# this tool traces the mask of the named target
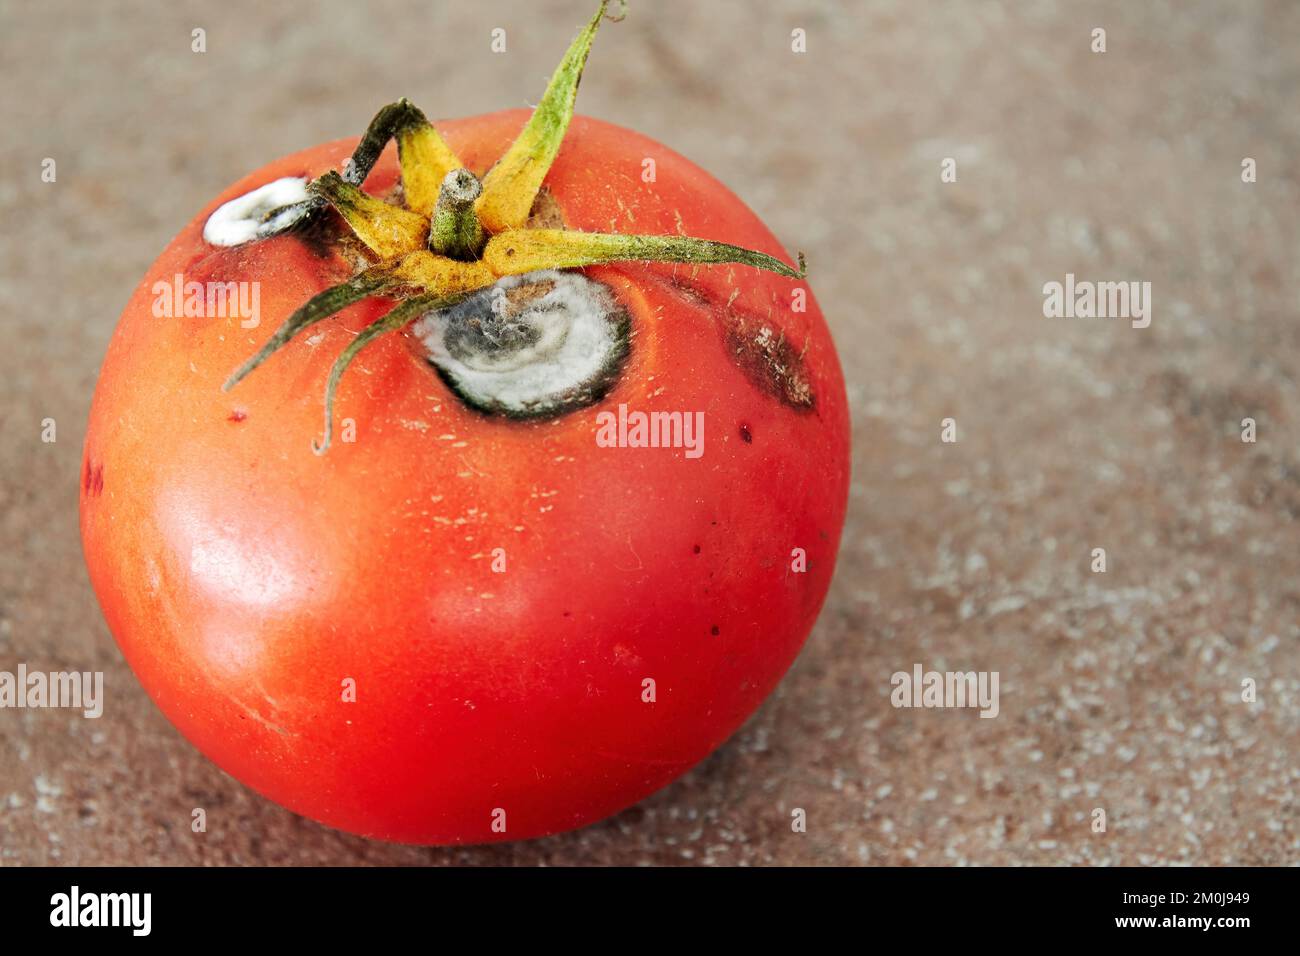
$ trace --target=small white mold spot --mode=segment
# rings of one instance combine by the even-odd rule
[[[272,235],[294,224],[306,214],[307,207],[294,205],[307,200],[307,179],[302,177],[285,177],[271,182],[224,204],[212,213],[204,227],[203,237],[206,242],[218,246],[234,246]],[[269,219],[267,215],[282,207],[292,207]]]

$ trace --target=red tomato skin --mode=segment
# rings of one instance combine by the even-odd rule
[[[316,176],[343,163],[356,140],[325,144],[271,163],[224,191],[174,239],[140,282],[121,317],[100,373],[85,445],[81,502],[83,545],[93,585],[122,654],[163,712],[200,750],[240,781],[299,814],[366,837],[418,844],[480,843],[557,833],[602,819],[666,785],[723,743],[775,687],[811,630],[829,585],[844,517],[849,476],[849,426],[843,379],[828,329],[810,291],[805,312],[792,311],[792,290],[807,284],[740,266],[620,265],[586,270],[614,290],[634,320],[630,354],[619,382],[600,403],[548,420],[512,421],[467,408],[434,373],[409,334],[387,335],[359,355],[339,387],[335,421],[355,420],[357,438],[316,457],[309,445],[321,433],[323,384],[331,362],[358,331],[392,306],[370,298],[302,335],[227,394],[220,385],[301,302],[352,274],[342,256],[288,234],[232,249],[206,245],[202,226],[217,205],[281,176]],[[716,180],[665,147],[625,129],[577,116],[546,182],[570,229],[699,235],[789,257],[758,218]],[[679,449],[598,448],[597,413],[628,409],[705,412],[704,456],[690,461]],[[247,330],[234,318],[155,318],[153,285],[180,274],[187,280],[260,282],[260,326]],[[732,354],[766,323],[796,345],[815,407],[800,410],[780,400]],[[468,167],[481,175],[505,149],[528,115],[510,111],[437,125]],[[365,185],[384,195],[399,178],[391,145]],[[656,159],[656,182],[641,180],[645,157]],[[795,548],[807,552],[807,572],[791,569]],[[505,549],[506,572],[492,571],[495,548]],[[355,681],[356,702],[344,701],[347,680]]]

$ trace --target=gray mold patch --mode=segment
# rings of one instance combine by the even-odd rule
[[[547,270],[506,278],[445,310],[429,313],[414,324],[413,331],[430,361],[459,396],[478,410],[515,417],[540,417],[560,414],[599,401],[617,379],[628,350],[630,318],[607,287],[579,273]]]

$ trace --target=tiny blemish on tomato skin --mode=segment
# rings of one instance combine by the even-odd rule
[[[97,497],[102,493],[104,485],[103,464],[97,465],[87,458],[85,464],[82,481],[83,492],[90,497]]]
[[[693,554],[700,554],[702,549],[700,545],[696,544],[693,548]]]
[[[750,428],[745,424],[740,424],[739,431],[740,436],[745,443],[750,444],[753,442],[753,437]]]
[[[712,625],[710,633],[714,636],[718,636],[720,633],[720,628],[716,625]]]
[[[237,423],[245,421],[247,417],[247,413],[244,410],[236,409],[231,411],[227,420],[233,422]]]

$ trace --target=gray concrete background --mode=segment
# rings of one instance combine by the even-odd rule
[[[591,2],[0,3],[0,329],[0,668],[105,670],[109,710],[98,722],[55,711],[0,711],[0,864],[313,863],[1295,864],[1300,861],[1300,614],[1300,423],[1297,419],[1300,4],[1282,3],[633,2],[628,20],[601,30],[578,108],[656,137],[724,179],[812,266],[811,280],[841,348],[856,427],[851,509],[833,592],[808,647],[778,692],[728,745],[679,782],[612,820],[570,835],[496,848],[422,849],[370,843],[304,821],[253,794],[209,764],[165,722],[123,664],[91,595],[80,554],[76,509],[80,443],[98,364],[127,293],[173,234],[219,189],[276,156],[360,131],[377,106],[405,94],[438,117],[533,103]],[[932,668],[1000,671],[1001,716],[892,709],[888,676],[919,661]],[[1043,318],[1041,285],[1070,273],[1093,280],[1136,279],[1153,283],[1153,324]],[[1109,573],[1089,573],[1091,548],[1107,548]],[[940,444],[939,421],[957,419],[959,443]],[[940,184],[939,161],[958,159],[958,183]],[[208,809],[209,832],[190,833],[192,807]],[[791,808],[808,810],[808,833],[790,833]],[[490,53],[489,32],[507,29],[508,54]],[[790,53],[792,28],[808,30],[808,53]],[[1238,440],[1245,416],[1258,419],[1258,443]],[[190,53],[192,28],[207,29],[208,53]],[[57,158],[58,183],[40,182],[42,158]],[[1108,52],[1090,53],[1090,30],[1106,28]],[[58,442],[40,443],[43,418],[57,419]],[[1240,181],[1244,156],[1257,159],[1258,183]],[[1092,808],[1108,811],[1107,833],[1090,832]],[[1246,677],[1258,682],[1257,703],[1239,699]]]

